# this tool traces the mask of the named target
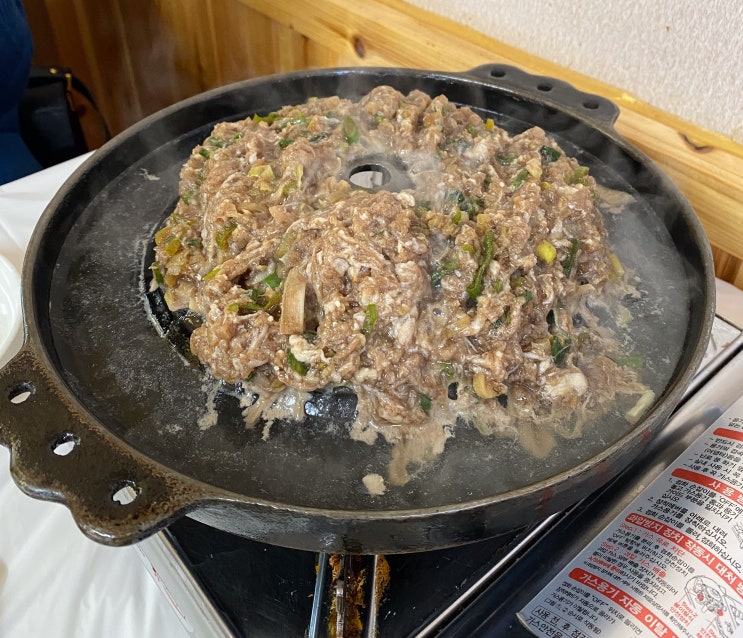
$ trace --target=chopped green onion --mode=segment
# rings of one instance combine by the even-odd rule
[[[480,133],[480,129],[474,125],[473,124],[470,124],[466,125],[465,129],[468,133],[474,137],[475,137]]]
[[[420,218],[427,212],[431,210],[431,204],[427,200],[422,202],[416,202],[416,206],[414,210],[416,216]]]
[[[462,215],[462,211],[457,206],[455,215],[452,218],[452,222],[454,225],[458,225],[460,223]]]
[[[431,397],[424,393],[418,391],[418,399],[420,407],[424,411],[426,415],[430,415],[430,411],[432,406],[432,401]]]
[[[485,203],[483,199],[478,197],[473,197],[467,200],[466,200],[462,209],[468,213],[468,216],[471,220],[475,218],[475,216],[483,211],[485,207]]]
[[[560,365],[565,362],[565,360],[571,348],[572,343],[570,337],[563,338],[558,335],[554,335],[550,337],[550,345],[551,357],[556,365]]]
[[[449,276],[456,272],[456,269],[460,266],[457,260],[450,259],[441,262],[431,273],[430,275],[432,286],[436,287],[440,286],[441,282],[444,277]]]
[[[494,237],[493,231],[488,231],[483,240],[483,255],[481,263],[476,272],[472,282],[466,289],[468,295],[471,300],[475,301],[482,292],[483,286],[483,280],[495,252]]]
[[[222,148],[226,146],[227,144],[226,142],[216,137],[212,136],[208,139],[209,144],[214,147],[218,148]]]
[[[199,151],[199,154],[206,159],[208,159],[210,156],[209,151],[205,148],[201,147]]]
[[[462,191],[455,189],[456,190],[449,191],[444,198],[444,202],[448,204],[452,205],[456,208],[461,210],[464,206],[467,199]]]
[[[293,354],[290,349],[286,349],[286,357],[287,363],[290,369],[301,376],[305,376],[309,370],[309,366],[305,363],[297,359]]]
[[[289,251],[295,242],[296,241],[297,231],[296,229],[290,228],[284,235],[276,249],[274,254],[277,259],[283,258]]]
[[[251,167],[248,172],[248,176],[252,178],[258,178],[267,181],[273,180],[275,177],[273,170],[270,164],[258,164]]]
[[[315,331],[304,331],[302,334],[303,338],[309,342],[309,343],[314,344],[316,343],[318,337],[318,333]]]
[[[519,171],[516,175],[511,183],[511,185],[515,190],[521,187],[524,181],[528,178],[530,174],[528,170],[524,168]]]
[[[270,314],[274,314],[274,311],[277,311],[280,307],[281,302],[282,298],[282,294],[278,292],[272,295],[266,302],[262,309]]]
[[[367,336],[370,334],[377,320],[377,309],[376,304],[367,304],[365,311],[365,315],[363,323],[361,329],[361,333]]]
[[[281,284],[281,279],[276,272],[273,272],[267,276],[261,281],[274,290],[278,289]]]
[[[162,285],[164,282],[164,278],[160,269],[159,262],[155,261],[150,267],[153,274],[155,280],[158,285]]]
[[[244,302],[235,303],[227,305],[225,311],[237,313],[241,315],[247,314],[259,311],[264,309],[262,306],[252,301],[242,301]]]
[[[565,259],[563,263],[563,268],[565,277],[570,277],[575,264],[577,253],[580,246],[580,241],[576,238],[571,238],[571,247],[570,251],[568,255]]]
[[[525,277],[521,276],[515,276],[510,278],[509,284],[512,290],[520,287],[524,285],[525,281]]]
[[[565,176],[565,180],[566,184],[570,185],[574,185],[579,184],[586,185],[587,183],[586,178],[589,172],[589,168],[585,166],[577,166],[573,171],[573,172]]]
[[[310,137],[308,141],[311,143],[316,143],[327,138],[328,134],[326,132],[322,132],[320,133]]]
[[[228,244],[228,240],[238,225],[234,219],[230,219],[223,227],[219,229],[215,235],[215,241],[218,247],[222,249],[226,249]]]
[[[385,119],[383,115],[381,114],[377,114],[374,119],[374,124],[377,126]]]
[[[349,144],[353,144],[359,140],[360,134],[357,126],[354,120],[349,116],[344,116],[342,121],[341,132],[345,141]]]
[[[460,246],[461,249],[465,252],[473,256],[475,255],[476,251],[475,247],[472,244],[466,243]]]
[[[496,330],[504,326],[509,326],[511,322],[511,314],[510,307],[507,307],[503,314],[492,324],[492,328]]]
[[[288,148],[287,147],[294,142],[294,140],[289,138],[287,138],[280,140],[279,145],[279,147],[282,149]]]
[[[261,116],[257,114],[254,114],[253,121],[258,122],[266,122],[269,126],[275,122],[279,117],[278,113],[272,112],[265,116]]]
[[[162,246],[167,244],[171,240],[176,236],[172,232],[172,226],[164,226],[155,234],[154,238],[156,246]]]
[[[174,236],[170,236],[167,240],[164,247],[164,251],[167,255],[172,256],[176,254],[181,248],[181,243],[180,239]]]
[[[500,153],[496,155],[496,160],[499,164],[503,166],[507,166],[513,163],[517,156],[511,154],[509,155],[504,155]]]
[[[453,363],[449,362],[442,362],[439,367],[440,372],[444,375],[448,384],[449,384],[456,380],[455,369]]]
[[[465,197],[464,193],[459,189],[448,191],[445,197],[445,202],[456,205],[457,206],[461,206],[465,201]]]
[[[282,297],[281,292],[273,292],[267,291],[262,281],[257,288],[248,289],[246,292],[248,298],[244,301],[227,306],[226,310],[242,314],[246,314],[262,310],[272,314],[280,305]]]
[[[540,148],[539,152],[545,164],[546,163],[551,163],[557,160],[561,155],[560,151],[552,147],[544,145]]]
[[[194,194],[192,190],[190,190],[180,195],[180,199],[187,205],[190,205],[192,200],[193,194]]]
[[[445,203],[454,204],[456,208],[467,213],[469,218],[472,219],[479,213],[483,211],[485,207],[485,203],[483,199],[479,197],[475,197],[467,198],[461,190],[453,190],[448,192],[445,198]]]
[[[220,270],[220,267],[216,267],[204,276],[203,280],[206,281],[210,280],[212,278],[217,275]]]

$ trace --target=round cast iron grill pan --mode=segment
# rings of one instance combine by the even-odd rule
[[[112,545],[136,542],[184,514],[222,529],[254,539],[304,549],[335,552],[384,553],[424,550],[474,541],[531,523],[578,501],[624,469],[664,423],[700,363],[712,325],[714,278],[709,244],[692,209],[673,184],[644,155],[613,131],[618,109],[602,97],[584,94],[557,80],[531,76],[511,67],[489,64],[461,74],[385,68],[331,69],[253,79],[196,96],[143,120],[102,147],[77,170],[48,205],[31,240],[23,275],[26,340],[22,350],[1,372],[0,441],[11,448],[11,472],[22,490],[34,496],[65,503],[86,535]],[[179,168],[219,120],[235,120],[329,94],[356,99],[382,83],[406,93],[416,88],[471,107],[514,134],[538,124],[590,170],[600,183],[634,196],[630,213],[606,221],[623,263],[631,263],[647,286],[632,329],[635,346],[652,363],[646,373],[659,385],[655,404],[630,431],[596,427],[602,434],[572,447],[569,454],[537,463],[516,446],[460,426],[443,455],[406,485],[374,499],[364,489],[360,478],[371,471],[384,475],[391,449],[382,442],[370,447],[347,437],[355,398],[344,391],[316,393],[303,423],[274,422],[265,441],[262,428],[246,429],[241,422],[236,387],[214,382],[187,355],[187,327],[148,292],[154,233],[176,204]],[[217,425],[204,429],[198,425],[208,406],[216,406]]]

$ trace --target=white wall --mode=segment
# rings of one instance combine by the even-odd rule
[[[639,99],[694,123],[743,143],[743,0],[529,0],[407,0],[413,4],[471,27],[495,39],[622,89]]]

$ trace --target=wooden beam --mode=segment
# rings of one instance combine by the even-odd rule
[[[701,128],[636,99],[625,91],[494,40],[469,28],[397,0],[366,0],[362,3],[343,0],[294,0],[287,2],[272,0],[237,0],[271,19],[334,52],[342,60],[354,60],[357,65],[399,66],[447,71],[461,71],[486,63],[512,64],[528,72],[564,80],[581,90],[608,98],[621,109],[615,127],[617,132],[644,151],[674,180],[696,210],[712,244],[739,260],[743,259],[743,146],[723,136]]]

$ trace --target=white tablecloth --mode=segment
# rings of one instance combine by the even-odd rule
[[[17,488],[9,474],[9,451],[0,445],[0,638],[132,638],[136,637],[181,638],[189,635],[133,547],[111,548],[97,544],[83,535],[64,506],[35,500],[25,495]],[[68,176],[85,158],[79,158],[0,187],[0,255],[20,273],[23,256],[34,227],[46,204]],[[0,352],[0,363],[8,359],[20,345],[18,335],[5,352]],[[0,404],[0,413],[7,408]]]

